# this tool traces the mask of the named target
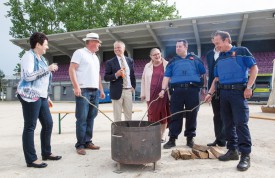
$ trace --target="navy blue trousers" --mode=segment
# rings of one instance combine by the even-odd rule
[[[227,144],[227,148],[231,150],[236,149],[237,149],[242,153],[247,154],[251,153],[251,144],[252,146],[250,132],[248,127],[249,113],[249,109],[247,101],[243,96],[243,91],[239,90],[225,90],[221,89],[220,93],[221,115],[222,118],[224,122]]]
[[[171,96],[171,100],[170,109],[172,114],[183,110],[183,109],[187,110],[191,110],[199,104],[199,88],[182,88],[178,87],[176,88],[175,88]],[[199,109],[200,108],[196,108],[193,112],[186,112],[186,116],[185,129],[184,136],[189,137],[195,137],[196,135],[197,117],[197,113]],[[181,133],[182,129],[184,113],[180,113],[173,116],[172,117],[169,122],[169,135],[172,139],[173,138],[177,139],[179,134]]]
[[[223,119],[222,121],[220,110],[220,100],[219,98],[215,98],[215,95],[212,99],[211,104],[212,102],[212,106],[214,117],[213,115],[214,130],[216,139],[215,141],[219,143],[225,143],[226,139],[225,141],[225,133]]]

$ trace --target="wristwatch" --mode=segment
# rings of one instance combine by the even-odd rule
[[[252,89],[252,86],[247,85],[246,89],[247,88],[248,89]]]

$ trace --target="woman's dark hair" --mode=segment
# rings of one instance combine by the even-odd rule
[[[48,40],[48,39],[44,33],[38,32],[34,32],[31,36],[29,40],[31,48],[32,49],[34,49],[37,43],[40,43],[38,44],[43,45],[44,41],[47,40]]]

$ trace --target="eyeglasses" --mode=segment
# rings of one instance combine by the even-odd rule
[[[161,54],[159,53],[154,54],[150,55],[155,57]]]

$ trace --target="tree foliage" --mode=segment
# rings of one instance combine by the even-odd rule
[[[0,69],[0,80],[4,78],[5,76],[4,72]]]
[[[145,0],[111,0],[113,1],[108,1],[107,6],[107,16],[113,25],[118,26],[116,25],[136,24],[134,23],[149,22],[154,21],[167,20],[177,18],[179,18],[178,13],[175,7],[175,5],[169,6],[168,7],[167,0],[151,0],[153,1]]]
[[[58,12],[62,4],[57,0],[23,0],[25,1],[19,0],[9,0],[8,2],[4,3],[6,6],[10,6],[10,11],[7,12],[7,17],[10,18],[13,25],[10,29],[10,35],[16,38],[22,38],[29,37],[32,33],[37,31],[42,32],[46,34],[58,33],[67,31],[62,27],[62,23],[59,18]]]
[[[62,8],[59,9],[59,18],[62,22],[66,31],[73,31],[96,28],[105,27],[108,25],[108,20],[106,17],[106,6],[107,0],[93,0],[95,1],[87,0],[73,0],[71,1],[67,1],[62,3]]]
[[[38,31],[47,34],[59,33],[66,32],[105,27],[139,23],[143,22],[158,21],[179,18],[175,5],[168,6],[167,0],[10,0],[3,4],[11,8],[7,13],[6,17],[10,18],[12,25],[9,32],[12,37],[17,38],[25,38],[30,36],[34,32]],[[15,74],[16,75],[20,74],[20,64],[17,64],[14,70]],[[20,59],[24,53],[24,49],[19,55]]]
[[[2,80],[5,76],[4,72],[0,69],[0,91],[2,91]]]
[[[6,16],[11,19],[13,25],[10,29],[10,34],[15,38],[22,38],[29,37],[33,32],[38,31],[46,33],[44,34],[49,34],[73,31],[97,28],[130,24],[145,22],[165,20],[179,18],[175,5],[169,6],[166,0],[97,0],[10,0],[4,4],[10,7],[10,10],[8,11]]]
[[[21,64],[19,63],[18,62],[14,69],[13,72],[14,70],[14,74],[13,75],[17,77],[19,77],[21,74]]]

